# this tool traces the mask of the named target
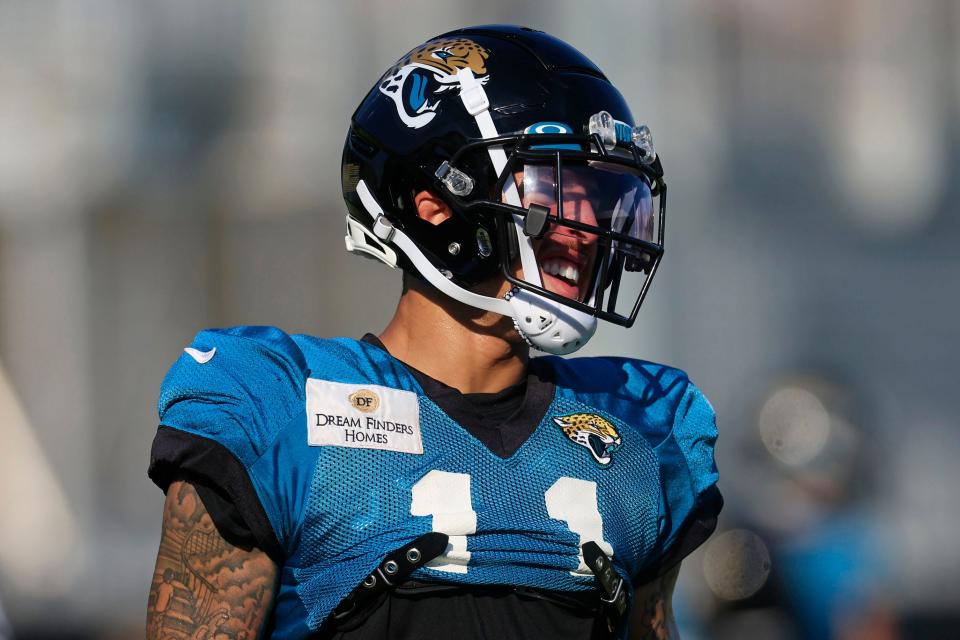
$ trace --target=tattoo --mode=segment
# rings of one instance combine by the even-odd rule
[[[275,593],[277,567],[261,550],[246,551],[233,546],[221,537],[193,486],[185,482],[175,482],[170,485],[165,505],[163,531],[148,602],[147,637],[151,640],[254,640],[262,627]]]
[[[630,640],[676,640],[680,638],[673,615],[672,604],[672,594],[679,572],[679,564],[675,569],[648,584],[638,588],[635,593],[635,597],[630,620]]]

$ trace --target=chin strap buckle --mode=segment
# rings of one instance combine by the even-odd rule
[[[340,622],[361,612],[381,595],[407,580],[414,571],[445,552],[448,542],[448,535],[438,532],[430,532],[418,537],[409,543],[387,554],[379,564],[334,610],[330,615],[333,620]]]
[[[382,215],[377,219],[372,232],[367,229],[358,221],[348,214],[346,220],[347,231],[344,239],[346,248],[349,252],[376,259],[395,269],[398,265],[398,257],[396,251],[386,244],[392,239],[393,226],[383,229],[379,225],[381,219],[385,219]],[[383,239],[379,236],[383,233]]]
[[[615,571],[612,560],[600,547],[597,543],[591,541],[583,544],[581,548],[585,562],[594,574],[600,593],[600,599],[601,603],[599,615],[605,625],[606,631],[616,637],[627,619],[628,607],[628,590],[624,583],[624,579]]]

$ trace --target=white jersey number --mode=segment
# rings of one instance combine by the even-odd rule
[[[437,570],[455,573],[466,573],[470,555],[467,546],[466,535],[476,533],[476,514],[472,507],[470,489],[471,475],[432,470],[412,486],[411,514],[421,516],[432,515],[432,531],[445,533],[449,536],[448,545],[445,553],[425,565]]]
[[[426,565],[431,568],[454,573],[466,573],[470,557],[466,536],[476,532],[477,521],[470,494],[471,475],[432,470],[412,486],[411,515],[432,516],[432,530],[450,535],[446,552]],[[550,518],[565,522],[570,531],[579,536],[579,545],[586,541],[596,541],[608,555],[613,555],[612,545],[603,539],[603,523],[598,504],[596,482],[561,476],[544,494],[545,507]],[[578,553],[579,567],[570,574],[577,576],[591,576],[591,572],[584,562],[582,553]]]
[[[612,546],[603,539],[603,524],[598,505],[596,482],[567,477],[561,477],[546,491],[544,496],[548,514],[552,519],[564,521],[570,530],[580,536],[578,547],[586,541],[595,541],[609,557],[613,555]],[[594,575],[585,563],[582,552],[578,552],[579,567],[570,574],[590,576]]]

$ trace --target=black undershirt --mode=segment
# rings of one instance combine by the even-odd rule
[[[424,390],[426,396],[450,417],[499,457],[506,458],[512,455],[533,432],[542,420],[554,396],[554,386],[547,375],[535,366],[530,366],[527,377],[519,383],[494,393],[473,393],[465,394],[408,365],[404,365]],[[372,334],[365,334],[361,341],[387,351],[382,342]]]

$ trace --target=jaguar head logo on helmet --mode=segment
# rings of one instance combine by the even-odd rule
[[[459,85],[457,74],[460,69],[469,68],[481,83],[487,81],[485,61],[489,54],[487,50],[467,38],[440,38],[428,42],[411,52],[390,69],[381,81],[379,91],[395,103],[398,115],[406,126],[417,129],[429,124],[436,115],[438,108],[445,96],[450,95],[454,97]]]
[[[662,256],[666,185],[648,128],[636,125],[620,92],[592,62],[568,44],[539,31],[514,26],[489,26],[464,29],[433,38],[400,59],[368,94],[354,114],[345,145],[342,166],[344,197],[348,206],[346,248],[403,269],[461,303],[509,317],[523,339],[538,350],[560,355],[580,349],[594,333],[599,319],[631,327]],[[426,223],[418,214],[415,199],[423,191],[437,195],[451,211],[441,223]],[[497,277],[510,285],[494,296],[481,284]]]

